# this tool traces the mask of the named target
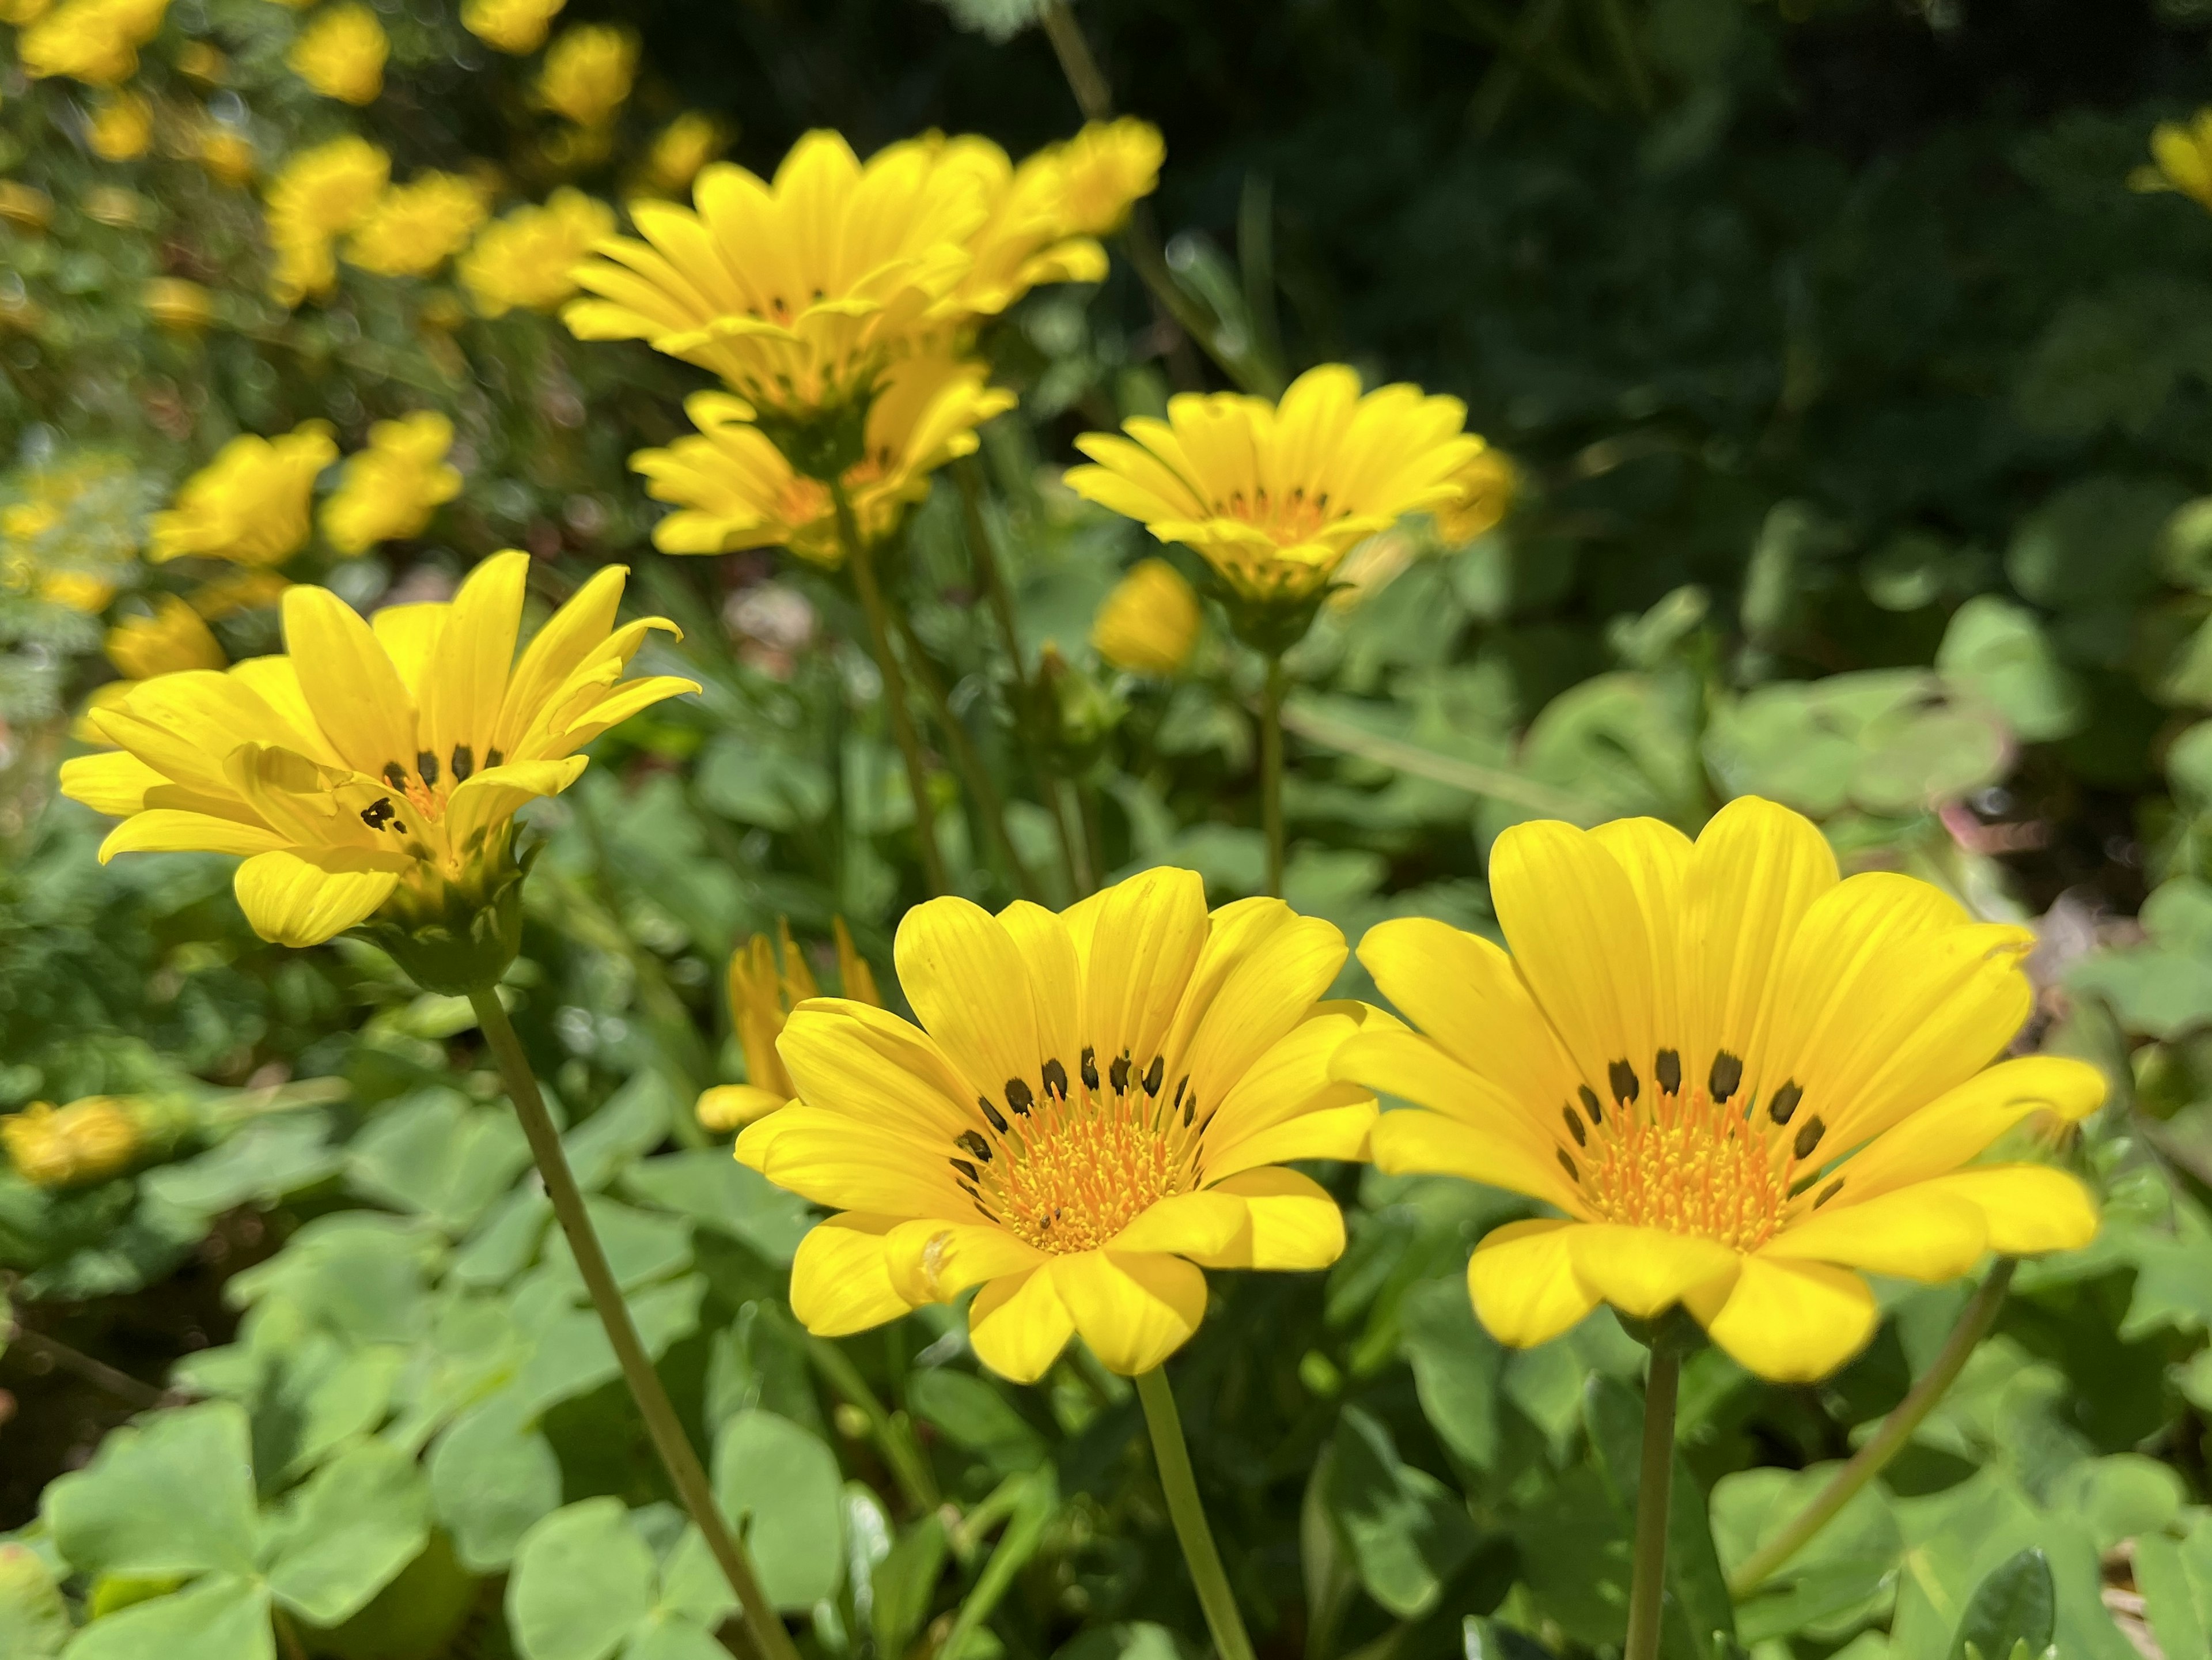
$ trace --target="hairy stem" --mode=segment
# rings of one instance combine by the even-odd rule
[[[1162,1369],[1156,1367],[1133,1379],[1150,1433],[1170,1514],[1220,1660],[1254,1660],[1254,1652],[1201,1505],[1172,1391]]]

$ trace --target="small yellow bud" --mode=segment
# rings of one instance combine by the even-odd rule
[[[236,187],[249,183],[256,173],[256,158],[252,144],[244,135],[221,125],[210,124],[204,131],[200,140],[199,160],[210,176],[219,183]]]
[[[213,318],[213,297],[207,289],[183,278],[163,277],[149,280],[142,293],[142,302],[149,315],[162,327],[181,332],[195,332],[205,327]]]
[[[1134,672],[1171,677],[1184,666],[1196,645],[1202,621],[1198,597],[1189,583],[1167,560],[1149,556],[1131,569],[1102,604],[1094,620],[1091,638],[1094,648],[1108,663]]]
[[[152,615],[128,617],[109,630],[104,645],[106,654],[119,672],[130,680],[143,680],[179,671],[221,669],[228,664],[226,654],[193,606],[174,595],[163,595]]]
[[[94,153],[105,160],[120,162],[143,155],[149,146],[152,125],[152,107],[143,97],[133,92],[125,91],[107,94],[98,105],[87,127],[87,142]]]
[[[119,1098],[92,1096],[58,1110],[46,1103],[35,1103],[21,1112],[0,1119],[0,1143],[19,1175],[32,1184],[46,1188],[71,1187],[104,1179],[127,1168],[143,1142],[143,1130],[133,1104]]]

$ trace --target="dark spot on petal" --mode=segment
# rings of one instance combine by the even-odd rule
[[[969,1182],[975,1182],[978,1177],[978,1172],[975,1165],[966,1160],[955,1158],[948,1161],[952,1168]]]
[[[361,811],[359,817],[373,830],[382,830],[396,816],[396,811],[389,797],[380,797],[368,807]]]
[[[1615,1099],[1624,1104],[1635,1103],[1640,1094],[1640,1085],[1637,1073],[1627,1061],[1615,1061],[1608,1064],[1608,1082]]]
[[[426,786],[435,787],[440,775],[440,763],[435,754],[428,751],[419,751],[416,759],[416,769]]]
[[[1005,1096],[1009,1106],[1016,1114],[1026,1116],[1030,1114],[1034,1102],[1033,1091],[1025,1081],[1018,1077],[1007,1079],[1005,1090]]]
[[[1575,1113],[1571,1107],[1563,1107],[1563,1119],[1578,1146],[1587,1146],[1587,1132],[1579,1116]]]
[[[1825,1187],[1814,1201],[1812,1208],[1818,1209],[1838,1194],[1844,1185],[1844,1178],[1838,1177]]]
[[[1741,1085],[1744,1064],[1740,1057],[1726,1051],[1720,1051],[1715,1055],[1709,1075],[1709,1091],[1715,1103],[1725,1103]]]
[[[1595,1091],[1586,1085],[1578,1085],[1578,1096],[1593,1126],[1601,1126],[1603,1122],[1602,1108],[1600,1098]]]
[[[1571,1157],[1563,1149],[1557,1149],[1556,1155],[1570,1180],[1579,1183],[1579,1173],[1578,1169]]]
[[[1129,1085],[1131,1066],[1130,1056],[1124,1055],[1115,1059],[1110,1064],[1108,1075],[1112,1088],[1117,1093],[1126,1093]]]
[[[1655,1074],[1661,1089],[1668,1094],[1680,1093],[1682,1074],[1680,1057],[1677,1050],[1667,1049],[1657,1051],[1655,1063]]]
[[[994,1156],[990,1145],[981,1134],[970,1129],[963,1131],[956,1140],[981,1162],[989,1163]]]
[[[1064,1099],[1069,1095],[1069,1081],[1064,1064],[1056,1058],[1046,1061],[1042,1071],[1042,1081],[1046,1091]]]
[[[1000,1219],[979,1201],[974,1203],[974,1207],[988,1220],[995,1224],[1000,1223]]]
[[[1817,1146],[1825,1132],[1825,1125],[1818,1116],[1810,1118],[1796,1136],[1794,1145],[1795,1156],[1801,1160],[1808,1157]]]
[[[407,775],[404,769],[396,762],[387,762],[382,770],[382,777],[396,789],[404,790],[407,784]]]
[[[1157,1098],[1164,1082],[1164,1057],[1156,1055],[1144,1076],[1143,1085],[1147,1095]]]
[[[1778,1125],[1787,1125],[1802,1102],[1803,1091],[1801,1086],[1792,1081],[1786,1082],[1775,1091],[1770,1101],[1768,1110],[1772,1122]]]
[[[1182,1106],[1189,1082],[1188,1074],[1178,1080],[1170,1108]]]
[[[1096,1061],[1095,1049],[1086,1046],[1080,1054],[1079,1074],[1087,1089],[1096,1091],[1101,1087],[1101,1080]]]
[[[453,774],[457,782],[465,781],[475,769],[474,757],[471,747],[466,745],[456,745],[452,751],[451,759]]]
[[[1009,1128],[1007,1120],[987,1098],[978,1096],[978,1105],[994,1131],[1002,1134],[1006,1134]]]
[[[501,751],[496,748],[490,748],[487,752],[485,762],[486,769],[495,769],[503,763],[504,757]]]

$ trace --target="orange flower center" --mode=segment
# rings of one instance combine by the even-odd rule
[[[1303,485],[1278,496],[1261,485],[1248,496],[1242,489],[1212,503],[1216,514],[1231,518],[1256,527],[1280,546],[1293,546],[1310,540],[1342,513],[1331,513],[1329,493],[1324,490],[1310,496]]]

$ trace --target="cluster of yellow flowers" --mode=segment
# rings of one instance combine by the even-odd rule
[[[373,102],[382,90],[383,74],[390,44],[373,10],[357,0],[340,0],[316,15],[295,38],[287,54],[286,63],[319,94],[358,106]]]
[[[345,135],[295,154],[270,183],[266,192],[266,226],[275,259],[270,278],[272,292],[287,305],[327,293],[336,281],[334,247],[337,238],[365,221],[389,185],[391,165],[387,153],[357,136]]]
[[[167,12],[167,0],[64,0],[62,4],[29,21],[16,46],[24,72],[33,79],[64,76],[97,87],[112,87],[128,80],[138,69],[138,50],[159,32]]]

